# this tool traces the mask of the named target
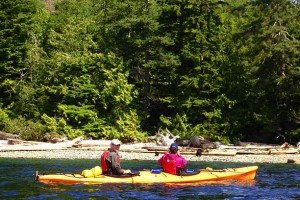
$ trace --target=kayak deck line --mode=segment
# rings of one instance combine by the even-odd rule
[[[36,172],[35,180],[38,182],[49,183],[59,183],[82,184],[92,184],[115,183],[132,183],[130,184],[143,183],[149,184],[156,183],[190,183],[210,181],[236,180],[254,180],[257,172],[258,168],[257,166],[250,166],[248,167],[234,168],[230,168],[218,170],[210,169],[199,170],[199,173],[179,175],[175,175],[164,172],[162,172],[155,174],[149,170],[139,171],[139,174],[125,176],[105,175],[99,175],[94,177],[86,178],[79,174],[58,174],[40,175]]]

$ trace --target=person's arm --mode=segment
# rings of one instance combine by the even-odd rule
[[[181,156],[179,151],[177,151],[177,153],[174,158],[176,159],[176,162],[177,168],[181,169],[185,168],[187,164],[187,160],[182,156]]]
[[[187,164],[187,160],[183,157],[181,155],[182,159],[182,168],[185,168]]]
[[[117,153],[113,152],[115,153],[111,153],[111,157],[112,171],[114,174],[120,174],[118,175],[124,174],[124,170],[122,169],[121,168],[121,167],[118,161],[118,157]]]
[[[187,164],[187,160],[182,156],[181,155],[179,150],[178,149],[177,154],[180,158],[181,160],[181,168],[185,168]]]
[[[128,169],[127,170],[121,169],[120,163],[118,161],[118,157],[117,153],[113,153],[112,156],[112,170],[114,174],[123,175],[121,174],[131,173],[131,171],[132,170]]]

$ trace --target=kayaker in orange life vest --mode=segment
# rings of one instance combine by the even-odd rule
[[[109,149],[104,151],[101,156],[101,166],[103,173],[103,174],[107,174],[120,175],[131,173],[131,170],[128,169],[128,170],[121,169],[121,162],[120,157],[118,152],[120,148],[121,143],[119,140],[115,139],[114,138],[111,142],[110,147]]]
[[[172,143],[170,146],[169,152],[165,153],[158,161],[159,164],[162,165],[164,171],[168,173],[175,174],[179,174],[180,170],[182,170],[186,167],[187,163],[186,159],[180,155],[180,153],[178,149],[178,145],[176,143]]]

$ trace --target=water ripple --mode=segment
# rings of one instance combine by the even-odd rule
[[[41,173],[67,173],[80,172],[84,169],[93,167],[98,164],[98,161],[88,160],[57,160],[35,159],[8,159],[0,158],[0,185],[1,189],[0,196],[1,199],[97,199],[122,199],[141,200],[145,199],[168,200],[182,199],[186,200],[205,199],[221,199],[236,200],[240,199],[255,200],[260,199],[264,200],[273,199],[283,200],[296,199],[300,199],[300,174],[300,165],[276,164],[260,164],[256,180],[250,181],[236,181],[214,182],[191,184],[179,184],[175,185],[169,184],[138,184],[134,185],[130,184],[113,184],[91,185],[80,184],[76,185],[58,184],[46,184],[34,182],[34,176],[36,169]],[[204,168],[208,166],[215,168],[234,167],[238,167],[246,165],[242,163],[190,162],[188,168]],[[135,170],[158,167],[156,162],[150,161],[123,161],[122,166]]]

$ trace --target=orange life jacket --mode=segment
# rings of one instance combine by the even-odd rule
[[[106,159],[110,151],[109,150],[105,150],[102,154],[100,159],[101,163],[101,168],[103,173],[105,173],[109,170],[108,167],[107,162],[106,164]],[[117,154],[118,156],[117,162],[120,164],[121,160],[119,154]]]
[[[172,174],[177,174],[176,167],[176,160],[168,156],[168,154],[164,155],[162,162],[162,165],[165,173],[166,172]]]

